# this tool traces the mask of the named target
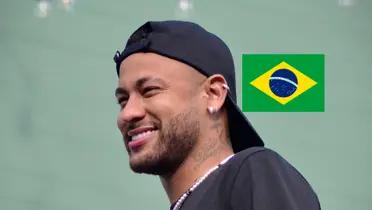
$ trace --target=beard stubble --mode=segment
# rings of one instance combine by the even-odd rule
[[[168,123],[161,127],[158,141],[149,154],[146,154],[142,161],[135,162],[130,162],[130,166],[133,171],[137,173],[144,173],[162,176],[172,174],[182,163],[190,153],[196,143],[200,133],[200,122],[196,119],[197,113],[196,108],[191,108],[189,111],[178,114],[170,119]]]

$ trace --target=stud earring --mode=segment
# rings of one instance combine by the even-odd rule
[[[211,114],[215,114],[217,112],[217,108],[213,107],[209,107],[207,108],[209,113]]]

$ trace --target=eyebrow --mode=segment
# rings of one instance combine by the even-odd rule
[[[124,89],[120,87],[119,87],[117,88],[116,88],[115,92],[115,96],[118,97],[119,95],[123,95],[127,94],[127,91]]]
[[[152,76],[147,76],[149,77],[144,77],[137,80],[135,84],[136,88],[141,88],[144,84],[148,82],[152,82],[159,83],[164,86],[168,86],[167,84],[163,79],[151,77]],[[115,96],[118,97],[119,95],[123,95],[128,94],[127,91],[123,88],[121,87],[117,87],[115,91]]]

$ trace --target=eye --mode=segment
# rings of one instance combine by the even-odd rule
[[[150,97],[156,94],[160,89],[159,87],[155,86],[148,86],[144,88],[143,87],[142,93],[144,96],[145,97]]]
[[[121,97],[120,99],[119,97],[117,103],[119,104],[121,109],[123,109],[125,106],[128,100],[129,99],[125,97]]]

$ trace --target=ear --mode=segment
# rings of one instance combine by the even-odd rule
[[[216,74],[211,76],[205,81],[205,89],[208,96],[207,99],[207,108],[209,112],[219,112],[224,103],[228,93],[229,87],[228,89],[227,83],[224,77],[220,74]],[[214,113],[209,113],[212,114]]]

